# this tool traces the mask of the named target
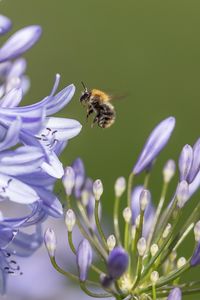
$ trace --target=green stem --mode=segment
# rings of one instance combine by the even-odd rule
[[[186,271],[190,268],[190,265],[189,260],[183,267],[177,270],[173,271],[167,276],[163,277],[163,278],[161,277],[156,284],[156,288],[158,288],[168,284],[169,283],[173,281]],[[151,289],[151,285],[145,288],[140,290],[140,293],[149,292]]]
[[[101,203],[97,200],[95,200],[95,220],[97,229],[105,248],[108,253],[109,251],[108,246],[106,240],[106,238],[102,229],[99,219],[99,203]]]
[[[152,292],[153,300],[154,300],[158,299],[156,297],[156,291],[155,284],[152,284]]]
[[[119,206],[120,198],[118,197],[116,197],[114,205],[114,212],[113,216],[114,224],[114,229],[116,240],[116,241],[118,245],[121,244],[121,240],[120,233],[118,217],[119,213]]]
[[[166,183],[164,183],[163,186],[160,199],[156,212],[154,221],[149,234],[147,245],[148,249],[150,246],[155,233],[155,230],[157,227],[161,212],[165,201],[166,195],[168,184]]]
[[[59,267],[55,259],[55,257],[50,257],[50,260],[53,266],[56,270],[56,271],[65,276],[69,278],[74,281],[78,282],[80,281],[78,277],[76,275],[69,273],[71,272],[66,271]],[[99,287],[100,285],[97,283],[96,282],[87,280],[87,283],[90,284],[94,285]]]
[[[76,251],[73,241],[72,236],[72,232],[68,232],[68,241],[70,248],[75,255],[76,255]],[[97,267],[95,265],[91,264],[91,269],[93,269],[96,273],[100,274],[98,275],[105,273]]]
[[[127,193],[127,206],[130,207],[131,203],[131,199],[132,187],[133,181],[135,174],[133,173],[132,172],[129,176],[128,180]]]
[[[77,203],[78,208],[80,212],[84,222],[87,227],[89,231],[90,235],[87,234],[87,233],[81,224],[78,218],[76,218],[76,222],[82,234],[85,236],[84,233],[89,237],[89,240],[99,254],[104,260],[105,261],[107,261],[107,253],[100,243],[93,230],[85,212],[85,210],[81,204],[79,203]],[[88,239],[87,236],[86,238]],[[91,234],[91,238],[90,236]]]
[[[91,297],[96,298],[104,298],[113,297],[113,295],[104,293],[98,293],[98,294],[91,291],[87,288],[85,282],[81,282],[80,280],[80,286],[83,291],[88,295]]]

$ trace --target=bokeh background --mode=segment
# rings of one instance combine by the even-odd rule
[[[150,184],[155,204],[158,200],[161,187],[161,172],[164,162],[169,158],[177,159],[182,146],[187,143],[192,144],[200,135],[200,2],[196,0],[169,0],[165,1],[155,0],[126,0],[122,1],[116,0],[59,0],[55,1],[45,0],[1,0],[0,5],[0,11],[13,20],[15,30],[30,24],[40,24],[43,28],[43,36],[39,43],[25,55],[28,61],[28,74],[31,78],[32,85],[30,91],[24,100],[24,104],[35,102],[48,94],[52,87],[54,76],[57,72],[62,75],[61,88],[70,83],[74,83],[77,89],[73,100],[59,115],[78,119],[84,126],[79,136],[71,141],[62,156],[62,160],[66,166],[79,156],[84,160],[88,175],[95,179],[101,178],[105,187],[105,194],[103,198],[104,212],[103,216],[105,220],[111,215],[113,202],[113,185],[116,178],[121,175],[128,176],[147,136],[153,127],[161,120],[171,114],[177,118],[177,126],[172,138],[166,149],[160,156],[155,167]],[[110,129],[90,128],[90,123],[85,122],[86,112],[79,102],[79,98],[82,88],[80,83],[81,79],[90,88],[99,88],[115,95],[125,95],[124,99],[114,102],[117,113],[116,123]],[[57,275],[46,263],[46,267],[40,267],[39,253],[33,269],[31,265],[27,268],[30,279],[31,288],[26,284],[25,290],[17,288],[21,285],[17,283],[11,294],[11,299],[32,299],[27,295],[36,290],[38,292],[32,297],[36,300],[54,299],[53,284],[47,279]],[[40,294],[38,288],[37,272],[43,272],[48,275],[41,276],[48,292]],[[188,257],[193,245],[193,239],[188,239],[180,254]],[[66,290],[64,281],[59,277],[62,282],[62,288],[64,292],[63,299],[76,299],[81,296],[69,296],[70,285]],[[198,193],[187,207],[186,218],[199,199]],[[188,279],[200,277],[200,267],[188,274]],[[200,296],[190,296],[189,300],[197,300]],[[60,239],[65,239],[65,233],[61,234]],[[40,255],[44,255],[43,261],[48,258],[45,253]],[[25,279],[21,279],[21,283],[26,283]],[[171,191],[176,184],[172,183]],[[48,272],[43,269],[47,268]]]

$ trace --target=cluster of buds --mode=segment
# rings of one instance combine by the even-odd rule
[[[94,182],[90,179],[86,178],[83,164],[79,158],[67,171],[63,181],[66,190],[68,207],[66,214],[65,221],[67,228],[69,245],[76,258],[78,276],[70,273],[58,266],[55,257],[56,244],[52,245],[56,241],[52,231],[48,230],[45,236],[46,244],[53,266],[61,273],[79,282],[81,289],[88,295],[95,298],[108,298],[123,299],[154,300],[158,299],[181,300],[183,295],[187,294],[200,293],[199,281],[185,282],[182,278],[183,273],[200,264],[200,202],[196,207],[185,222],[180,226],[184,212],[189,200],[200,184],[200,145],[199,141],[192,147],[186,145],[181,152],[179,160],[179,180],[172,199],[167,200],[169,185],[175,173],[175,161],[169,160],[163,168],[163,184],[160,190],[161,195],[157,208],[153,206],[150,190],[150,176],[153,163],[155,159],[167,143],[175,126],[175,119],[171,117],[159,123],[150,135],[129,177],[127,186],[124,177],[117,178],[114,188],[113,229],[108,237],[105,233],[101,220],[101,209],[100,205],[104,196],[103,184],[99,179]],[[181,247],[193,231],[194,235],[194,247],[189,258],[181,256]],[[78,227],[84,238],[76,249],[73,242],[73,233],[74,225]],[[139,186],[133,186],[134,178],[143,171],[147,172],[143,184]],[[96,273],[99,279],[95,281],[91,280],[92,272]],[[94,263],[93,252],[99,257],[98,265]],[[126,195],[126,204],[121,199]],[[119,221],[123,216],[123,223]]]

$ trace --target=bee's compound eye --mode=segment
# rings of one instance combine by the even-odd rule
[[[87,100],[88,96],[89,98],[89,93],[88,92],[84,92],[84,94],[83,92],[80,98],[81,103],[82,101]]]

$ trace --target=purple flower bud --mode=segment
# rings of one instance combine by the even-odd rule
[[[108,257],[107,265],[108,267],[108,272],[111,278],[116,279],[120,278],[126,270],[128,266],[129,262],[129,258],[127,253],[121,246],[114,248],[110,253]]]
[[[200,137],[196,142],[193,147],[193,160],[188,176],[187,181],[190,183],[194,180],[197,175],[198,171],[199,173],[200,167]]]
[[[111,277],[104,274],[101,274],[100,276],[100,280],[103,287],[107,289],[110,288],[110,287],[113,283],[113,278],[111,278]]]
[[[2,35],[6,33],[11,29],[12,25],[12,23],[10,19],[5,16],[1,15],[0,16],[0,35]]]
[[[34,45],[36,43],[40,36],[42,31],[40,26],[34,25],[33,26],[29,26],[22,29],[18,31],[8,39],[5,43],[0,49],[0,62],[3,62],[8,60],[13,59],[21,55]]]
[[[78,158],[73,162],[72,167],[73,168],[75,175],[75,185],[74,189],[75,197],[80,198],[81,194],[81,190],[83,186],[85,179],[85,170],[83,162],[80,158]]]
[[[138,174],[148,167],[154,160],[160,152],[166,145],[170,137],[175,126],[175,118],[173,117],[169,117],[158,124],[154,129],[147,140],[145,145],[133,169],[133,174]]]
[[[199,242],[192,257],[190,262],[191,266],[196,266],[200,264],[200,242]]]
[[[182,298],[182,293],[180,289],[181,288],[175,288],[171,290],[167,299],[168,300],[181,300]]]
[[[188,176],[188,173],[189,175],[193,160],[193,150],[191,146],[187,144],[187,145],[184,146],[181,152],[179,159],[179,165],[180,177],[180,181],[185,180],[187,180]]]
[[[80,242],[80,243],[77,250],[76,260],[79,272],[79,277],[82,282],[86,280],[87,278],[87,276],[88,270],[92,262],[92,249],[87,239],[85,239]]]

